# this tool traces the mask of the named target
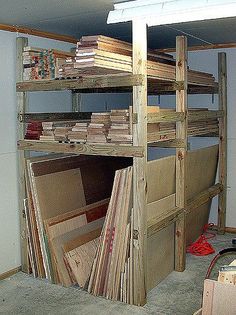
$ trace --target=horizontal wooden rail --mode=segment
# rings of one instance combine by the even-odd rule
[[[218,183],[203,191],[196,196],[189,200],[188,199],[187,209],[185,210],[186,214],[190,213],[192,211],[202,205],[209,201],[214,197],[219,194],[222,190],[223,189],[222,185]]]
[[[178,218],[181,213],[183,213],[184,210],[176,207],[160,217],[156,217],[149,220],[148,219],[147,236],[149,237],[153,235],[159,231],[163,229],[169,225],[175,222]]]
[[[181,112],[168,112],[162,111],[164,112],[154,113],[148,113],[147,122],[150,123],[171,122],[183,121],[185,117],[185,114]]]
[[[221,110],[205,110],[201,111],[189,111],[188,114],[188,120],[189,122],[205,120],[211,119],[215,119],[220,118],[224,116],[224,112]]]
[[[64,112],[62,113],[30,113],[20,114],[18,118],[19,121],[25,123],[27,123],[31,121],[46,121],[65,120],[86,120],[91,118],[92,112]]]
[[[44,152],[65,153],[70,153],[88,155],[112,156],[129,157],[144,157],[144,151],[143,147],[137,146],[120,145],[106,144],[88,144],[66,143],[52,142],[32,140],[19,140],[17,144],[19,150],[36,151],[41,152],[46,151]]]
[[[196,196],[192,198],[188,201],[186,209],[183,209],[175,207],[161,216],[158,216],[149,220],[148,221],[148,237],[149,237],[176,221],[180,215],[184,212],[187,214],[209,201],[214,197],[219,194],[222,190],[222,185],[218,183],[203,191]]]
[[[154,147],[169,148],[181,148],[185,147],[185,144],[183,140],[181,139],[172,139],[168,140],[163,140],[155,142],[152,142],[148,143],[149,148],[150,147]]]
[[[16,83],[16,88],[17,92],[38,91],[50,91],[69,90],[73,90],[88,89],[121,87],[138,86],[143,84],[144,79],[142,75],[125,75],[121,74],[123,75],[91,76],[84,77],[77,79],[55,80],[40,80],[20,82]]]
[[[37,36],[50,39],[66,42],[76,44],[78,40],[75,38],[71,36],[67,35],[58,34],[50,32],[42,31],[41,30],[24,27],[14,25],[0,24],[0,30],[6,31],[13,32],[30,35]]]

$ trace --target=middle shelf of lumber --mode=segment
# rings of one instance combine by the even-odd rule
[[[129,157],[144,157],[144,148],[139,146],[126,145],[114,144],[104,144],[70,143],[62,143],[55,141],[26,140],[18,140],[17,145],[19,150],[23,150],[43,152],[66,153],[78,154],[89,155],[112,156]]]
[[[94,92],[101,93],[109,93],[132,92],[132,87],[142,85],[144,81],[143,75],[121,74],[103,75],[84,76],[78,79],[50,80],[39,80],[18,82],[16,85],[16,92],[51,91],[74,90],[82,93],[89,93]],[[161,94],[174,94],[177,89],[182,89],[182,83],[173,80],[167,81],[149,77],[148,80],[148,94],[158,95]],[[188,94],[211,94],[218,93],[218,82],[212,82],[212,84],[199,84],[189,82],[188,87]]]

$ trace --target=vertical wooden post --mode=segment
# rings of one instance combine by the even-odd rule
[[[218,233],[223,234],[225,233],[226,215],[226,205],[227,183],[227,66],[226,53],[218,53],[218,68],[219,74],[218,72],[219,90],[219,110],[224,110],[224,116],[219,119],[219,183],[221,183],[223,187],[223,191],[219,194],[218,207]]]
[[[184,140],[184,148],[176,148],[176,206],[184,209],[186,206],[186,178],[187,138],[187,89],[187,41],[186,37],[182,36],[178,36],[176,39],[176,82],[183,82],[184,86],[183,90],[176,90],[176,112],[185,112],[185,120],[181,122],[176,122],[176,138]],[[186,249],[186,226],[185,211],[176,222],[175,231],[175,271],[182,271],[185,269]]]
[[[144,84],[133,88],[133,112],[137,113],[138,123],[133,126],[133,142],[134,146],[142,146],[144,149],[144,158],[133,158],[133,193],[134,233],[133,249],[134,261],[133,267],[134,273],[133,275],[134,279],[134,304],[139,305],[144,305],[146,302],[146,295],[147,291],[146,286],[146,278],[147,240],[147,195],[146,178],[147,156],[147,27],[144,21],[135,20],[132,24],[133,28],[133,74],[140,74],[144,76]]]
[[[20,218],[20,223],[21,255],[21,267],[23,272],[29,272],[28,258],[27,245],[26,220],[24,210],[24,200],[26,196],[25,175],[25,157],[30,154],[26,152],[21,150],[18,153],[18,203]],[[17,135],[18,139],[23,139],[25,134],[25,123],[21,122],[20,119],[21,114],[24,114],[26,109],[28,105],[28,98],[26,92],[17,92],[17,108],[18,118]],[[28,38],[20,37],[16,39],[16,81],[23,81],[23,57],[22,52],[23,54],[24,47],[28,45]]]

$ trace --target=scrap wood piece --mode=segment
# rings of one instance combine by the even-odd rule
[[[94,260],[98,245],[99,238],[97,237],[67,252],[65,252],[65,258],[67,260],[68,264],[70,267],[76,281],[79,285],[80,287],[84,287],[86,284],[88,279],[91,272],[93,261]],[[101,228],[97,231],[101,232]],[[65,251],[65,246],[64,248],[63,246],[64,250]]]
[[[93,262],[97,249],[99,239],[98,238],[96,239],[91,241],[65,254],[67,256],[65,256],[71,269],[76,281],[81,287],[85,287],[86,284],[90,274]]]
[[[52,246],[52,240],[59,236],[82,226],[88,223],[99,219],[105,216],[107,210],[109,199],[105,199],[95,203],[64,213],[52,218],[50,218],[44,221],[44,226],[49,246],[50,253],[54,252],[53,251]],[[55,256],[51,255],[52,265],[54,276],[58,273],[55,260]],[[58,283],[60,282],[58,278]],[[68,249],[65,251],[69,251]]]
[[[65,286],[69,286],[73,284],[73,278],[72,280],[70,274],[68,271],[67,266],[64,259],[64,255],[63,246],[68,242],[82,235],[89,233],[94,230],[102,227],[105,218],[101,218],[97,220],[84,225],[79,228],[73,230],[59,236],[53,239],[51,243],[52,254],[54,258],[55,263],[59,276],[61,283]]]

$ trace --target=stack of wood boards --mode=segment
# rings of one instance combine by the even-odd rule
[[[87,129],[88,131],[87,138],[87,142],[90,143],[105,143],[107,142],[107,138],[108,132],[110,125],[110,113],[108,112],[104,112],[102,113],[92,113],[91,119],[91,123],[89,124]]]
[[[32,121],[27,124],[27,126],[26,133],[24,138],[26,139],[33,140],[39,140],[42,133],[43,128],[42,127],[42,123],[37,121]]]
[[[72,127],[71,131],[68,131],[67,136],[70,141],[75,142],[85,143],[87,140],[88,126],[88,122],[78,122]]]
[[[78,60],[86,54],[86,56],[90,56],[94,54],[94,49],[96,49],[113,53],[116,53],[132,57],[132,46],[130,43],[109,37],[101,35],[96,35],[94,36],[83,36],[77,44],[76,54],[76,58]],[[159,61],[164,63],[169,64],[175,65],[175,61],[172,55],[155,51],[148,49],[148,59],[154,61]]]
[[[43,131],[41,137],[40,135],[40,140],[49,141],[66,141],[68,138],[68,132],[72,130],[72,127],[74,127],[76,123],[76,121],[74,120],[68,121],[64,121],[58,120],[60,121],[52,121],[42,122]]]
[[[86,75],[103,75],[121,73],[132,73],[132,44],[111,38],[99,35],[95,36],[85,36],[78,42],[77,46],[75,62],[70,61],[61,67],[60,72],[62,78],[80,77]],[[166,81],[175,81],[175,62],[172,56],[158,53],[155,51],[148,51],[147,73],[150,78]],[[192,70],[188,70],[188,82],[193,84],[208,85],[213,86],[215,81],[214,77],[210,74]]]
[[[91,267],[93,260],[93,255],[88,256],[89,252],[94,253],[96,240],[95,236],[99,234],[99,229],[101,229],[111,193],[114,174],[117,169],[125,167],[131,164],[132,160],[124,158],[102,158],[98,157],[49,155],[45,157],[33,158],[27,160],[27,172],[26,176],[27,190],[27,195],[26,212],[30,262],[33,273],[36,277],[45,277],[55,282],[68,286],[75,282],[84,285],[85,278],[88,277],[89,269],[89,260]],[[82,270],[75,270],[75,262],[73,259],[75,252],[80,253],[87,261],[88,266],[84,269],[81,264]]]
[[[132,119],[129,118],[132,117],[132,108],[128,109],[120,110],[111,110],[110,118],[111,122],[111,124],[109,128],[108,137],[109,142],[113,143],[132,144]]]
[[[102,295],[107,298],[126,302],[130,302],[130,273],[132,273],[132,264],[130,257],[131,221],[130,222],[131,209],[132,167],[116,171],[111,198],[101,235],[98,248],[94,262],[88,288],[88,291],[96,295]]]
[[[219,130],[219,124],[218,119],[213,118],[211,119],[208,118],[207,120],[204,119],[196,121],[192,121],[188,122],[188,126],[187,130],[188,136],[214,135],[217,135]],[[177,138],[176,137],[176,124],[171,122],[165,123],[167,122],[163,122],[159,123],[159,130],[153,130],[149,129],[148,132],[148,141],[149,143],[157,141],[168,140]],[[207,111],[209,109],[205,108],[207,109],[189,109],[189,112],[195,112],[195,113],[203,111]],[[160,109],[161,113],[168,112],[174,112],[174,110],[170,109]]]
[[[65,62],[66,58],[73,55],[72,53],[53,49],[43,49],[31,47],[28,46],[24,48],[23,55],[23,68],[24,66],[23,75],[23,80],[26,81],[30,80],[49,79],[54,79],[59,77],[59,69]]]

